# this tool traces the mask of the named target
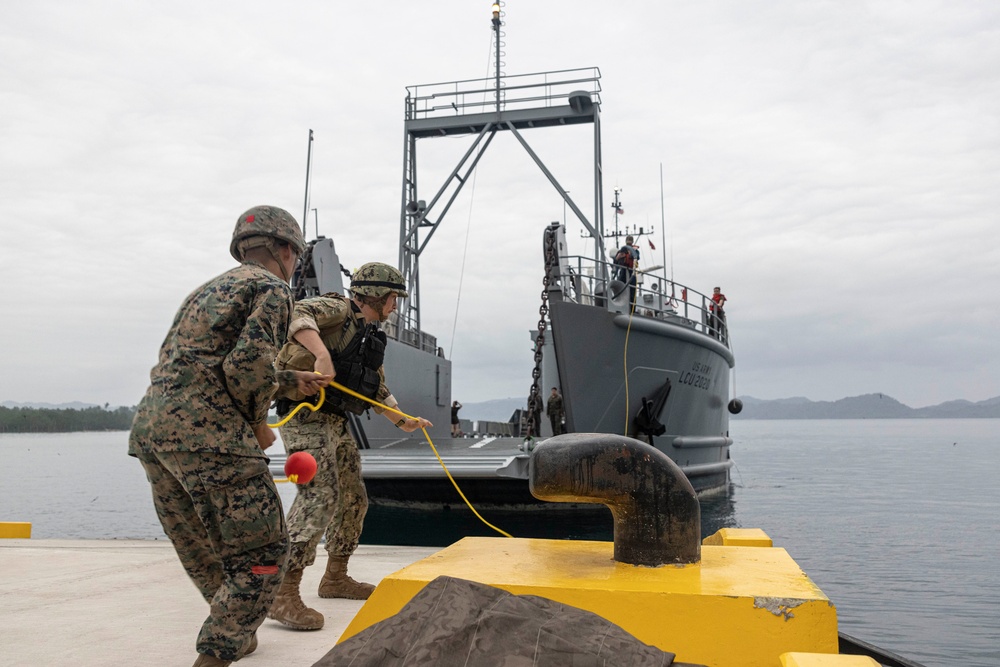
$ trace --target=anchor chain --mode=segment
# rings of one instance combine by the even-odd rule
[[[539,312],[538,333],[535,340],[534,360],[535,364],[531,374],[532,378],[532,383],[529,391],[527,417],[527,433],[524,441],[529,451],[532,447],[531,442],[538,434],[534,432],[534,426],[536,422],[537,404],[540,404],[539,383],[545,338],[545,333],[548,327],[547,320],[549,309],[548,301],[549,295],[549,287],[553,270],[557,266],[556,245],[556,233],[550,228],[545,231],[545,267]],[[540,415],[537,415],[537,421],[540,425]]]

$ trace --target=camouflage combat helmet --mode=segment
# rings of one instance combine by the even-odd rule
[[[305,242],[298,224],[291,214],[280,208],[272,206],[256,206],[243,213],[239,218],[233,233],[230,249],[231,255],[239,261],[243,261],[243,251],[240,247],[241,242],[252,237],[271,237],[289,243],[297,253],[301,255],[305,248]]]
[[[408,297],[402,274],[395,267],[379,262],[366,263],[352,274],[351,293],[359,294],[378,298],[394,292],[400,297],[404,298]]]

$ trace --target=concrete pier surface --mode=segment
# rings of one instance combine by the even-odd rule
[[[190,667],[196,659],[195,640],[209,609],[184,571],[169,541],[0,539],[0,662],[6,667],[95,667],[146,665],[168,667]],[[258,651],[235,664],[245,667],[308,667],[329,651],[362,605],[362,601],[319,598],[316,591],[326,564],[326,552],[320,547],[315,564],[305,571],[301,590],[304,603],[326,615],[325,627],[318,631],[294,631],[272,620],[265,620],[258,631]],[[385,576],[440,550],[436,548],[361,545],[349,564],[349,574],[355,579],[376,584]]]

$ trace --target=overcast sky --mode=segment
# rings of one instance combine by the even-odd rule
[[[980,401],[1000,394],[1000,5],[995,0],[622,2],[510,0],[505,6],[504,68],[507,75],[591,66],[601,68],[605,200],[620,185],[628,224],[653,226],[658,256],[665,238],[675,279],[705,293],[722,285],[737,358],[735,393],[763,398],[802,396],[818,401],[880,391],[916,408],[958,398]],[[308,129],[315,130],[311,232],[334,237],[343,262],[352,269],[371,259],[397,263],[405,86],[490,76],[490,2],[475,0],[420,2],[148,2],[0,0],[0,202],[0,284],[4,284],[0,400],[135,404],[143,393],[160,344],[182,299],[199,284],[231,267],[228,239],[238,214],[255,204],[277,204],[302,217]],[[536,325],[541,281],[541,229],[564,216],[562,201],[510,136],[500,135],[422,257],[423,323],[453,360],[454,397],[466,402],[527,395],[532,361],[528,330]],[[590,156],[569,127],[564,139],[525,134],[584,210],[589,208]],[[458,139],[420,145],[421,167],[451,170]],[[573,252],[585,252],[578,228],[569,227]],[[661,223],[660,164],[664,174],[664,227]],[[423,193],[439,185],[428,176]]]

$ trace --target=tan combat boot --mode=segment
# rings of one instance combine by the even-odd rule
[[[220,659],[206,654],[200,654],[192,667],[229,667],[232,663],[232,661]]]
[[[320,583],[318,591],[319,596],[323,598],[339,598],[365,600],[369,598],[376,587],[370,584],[356,581],[347,575],[347,565],[349,556],[329,556],[327,564],[327,568]]]
[[[323,627],[325,619],[323,614],[306,606],[301,599],[299,590],[303,569],[288,570],[285,575],[272,606],[268,613],[268,617],[296,630],[317,630]]]

